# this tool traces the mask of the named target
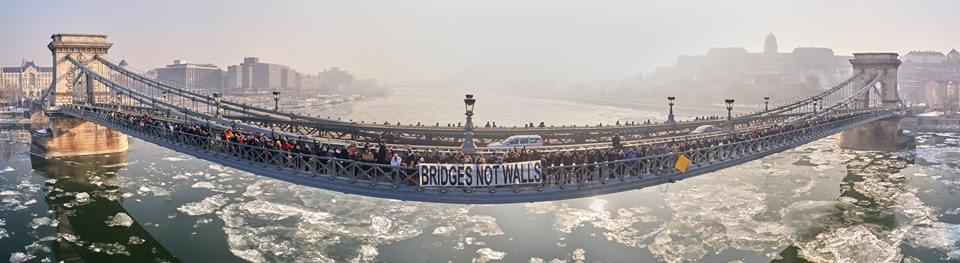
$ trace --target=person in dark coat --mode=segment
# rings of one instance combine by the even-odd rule
[[[614,148],[615,149],[619,150],[621,147],[621,139],[619,134],[615,134],[612,138],[612,145]]]

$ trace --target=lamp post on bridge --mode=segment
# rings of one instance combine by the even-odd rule
[[[676,97],[670,96],[668,98],[667,96],[669,108],[669,113],[667,121],[668,124],[675,124],[675,120],[673,108]]]
[[[122,102],[122,91],[118,91],[117,93],[116,91],[116,98],[117,108],[117,112],[119,112],[123,109],[121,108]]]
[[[764,111],[769,111],[769,103],[770,97],[768,96],[766,97],[764,97],[765,109]]]
[[[168,103],[167,96],[168,91],[162,91],[162,99],[164,103]],[[166,112],[166,116],[169,117],[170,115],[170,111],[168,107],[165,112]]]
[[[280,92],[278,91],[273,91],[272,93],[274,101],[275,101],[275,111],[279,111],[278,100],[279,102]]]
[[[464,141],[460,149],[466,154],[474,155],[477,151],[477,147],[473,141],[473,126],[472,119],[473,111],[476,100],[472,94],[466,94],[464,99],[466,120],[464,137]]]
[[[726,104],[726,108],[728,112],[728,119],[727,117],[728,123],[728,131],[734,131],[734,125],[732,121],[732,115],[733,103],[736,101],[733,99],[725,99],[724,101]]]
[[[220,108],[221,94],[219,93],[213,93],[213,95],[215,106],[215,116],[216,118],[220,118]]]

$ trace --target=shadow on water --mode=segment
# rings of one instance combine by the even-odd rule
[[[57,239],[53,247],[53,251],[57,258],[65,262],[180,262],[136,221],[120,220],[121,226],[108,226],[107,222],[119,214],[127,215],[115,174],[127,164],[127,154],[120,154],[54,159],[47,159],[31,156],[31,165],[34,170],[47,178],[57,180],[51,184],[48,180],[45,199],[59,223],[57,227]],[[77,196],[86,193],[89,197]],[[122,226],[129,223],[129,227]]]

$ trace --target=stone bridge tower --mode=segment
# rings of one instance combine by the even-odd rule
[[[57,34],[52,36],[52,41],[48,46],[52,53],[54,70],[48,107],[50,113],[48,127],[51,133],[33,137],[31,152],[49,158],[126,152],[128,143],[126,135],[88,121],[68,116],[57,112],[61,107],[73,104],[93,104],[110,102],[111,93],[102,83],[95,83],[89,76],[82,82],[86,85],[82,87],[74,87],[73,83],[78,73],[73,70],[74,66],[65,58],[69,56],[78,60],[103,76],[108,76],[106,67],[94,59],[96,55],[105,57],[112,43],[106,42],[106,35],[74,34]],[[74,98],[84,98],[84,101],[74,101]]]
[[[867,84],[880,74],[884,74],[883,78],[879,80],[882,105],[886,107],[895,107],[900,106],[901,100],[897,90],[898,72],[898,68],[901,63],[897,53],[854,53],[854,58],[850,60],[855,73],[862,73],[859,77],[859,83]],[[867,107],[869,100],[869,92],[863,96],[861,103],[857,107]]]
[[[855,127],[842,132],[839,137],[840,146],[845,149],[860,150],[896,151],[913,147],[915,146],[914,138],[902,132],[901,117],[893,117],[886,119],[880,120]],[[898,68],[901,63],[897,53],[856,53],[850,61],[856,73],[861,73],[857,83],[867,84],[880,74],[884,75],[879,81],[880,86],[880,97],[883,107],[901,107],[902,103],[897,90]],[[869,107],[870,94],[868,91],[860,100],[855,107],[862,108]]]
[[[56,107],[60,105],[73,103],[75,93],[83,92],[87,103],[94,104],[98,102],[108,102],[111,94],[103,84],[92,81],[90,77],[86,77],[84,87],[73,87],[74,79],[79,72],[74,71],[75,67],[67,58],[69,56],[79,61],[103,76],[108,76],[105,66],[95,59],[95,55],[106,58],[113,43],[107,42],[105,35],[76,34],[57,34],[52,36],[52,41],[47,45],[53,56],[53,91],[50,105]]]

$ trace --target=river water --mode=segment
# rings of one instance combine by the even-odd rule
[[[834,138],[828,138],[732,168],[667,185],[607,195],[563,201],[505,205],[451,205],[384,200],[308,188],[227,168],[132,138],[127,154],[52,160],[31,158],[26,143],[0,142],[0,258],[15,262],[235,262],[240,261],[263,262],[293,261],[312,262],[653,262],[761,262],[765,261],[866,262],[927,262],[960,261],[960,142],[956,134],[924,135],[917,150],[897,153],[856,152],[839,150]],[[635,109],[499,96],[498,104],[478,102],[478,116],[495,116],[505,126],[533,121],[520,116],[533,116],[552,123],[591,123],[665,118],[654,109]],[[373,99],[321,109],[313,113],[379,121],[388,120],[409,123],[424,120],[457,121],[461,107],[437,102],[441,99],[422,99],[422,94],[399,93],[388,99]]]

